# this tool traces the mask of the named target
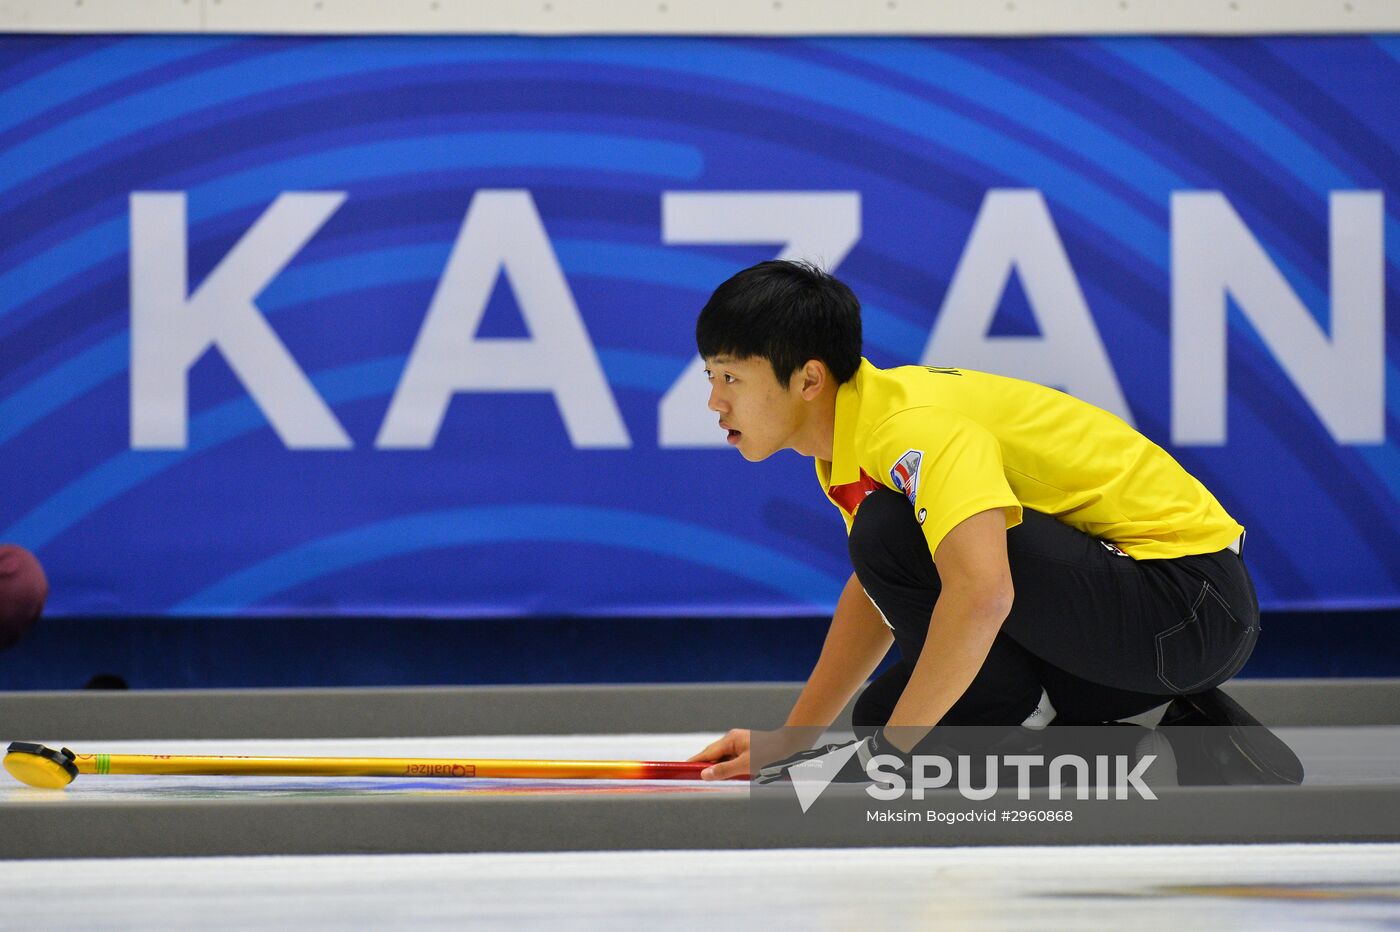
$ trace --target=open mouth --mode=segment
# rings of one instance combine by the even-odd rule
[[[727,434],[727,442],[732,445],[737,445],[742,435],[740,431],[730,428],[726,428]]]

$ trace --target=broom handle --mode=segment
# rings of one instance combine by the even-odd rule
[[[400,758],[283,757],[104,754],[76,754],[74,763],[81,774],[297,776],[365,776],[415,778],[524,778],[583,779],[648,779],[697,780],[708,763],[641,761]]]

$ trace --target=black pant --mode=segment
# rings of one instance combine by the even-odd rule
[[[1013,605],[977,677],[942,721],[950,725],[1019,725],[1034,709],[1044,688],[1062,723],[1104,722],[1141,713],[1182,694],[1201,692],[1228,680],[1245,664],[1258,637],[1259,615],[1255,593],[1242,559],[1232,551],[1170,559],[1136,560],[1113,552],[1097,540],[1046,515],[1025,508],[1022,523],[1007,533],[1008,555],[1015,594]],[[933,559],[907,499],[895,491],[880,489],[866,497],[857,513],[848,543],[857,579],[891,627],[903,658],[868,687],[855,704],[854,726],[883,726],[904,688],[924,643],[941,584]]]

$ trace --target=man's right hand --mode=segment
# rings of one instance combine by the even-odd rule
[[[701,777],[705,780],[719,780],[749,776],[749,765],[751,738],[751,732],[747,729],[731,729],[722,737],[688,759],[692,762],[716,762],[713,766],[702,770]]]
[[[752,749],[756,734],[758,742],[758,753],[764,757],[758,763],[766,764],[809,748],[823,732],[821,728],[809,726],[797,727],[788,726],[776,730],[752,732],[747,729],[733,729],[688,760],[692,762],[715,762],[714,766],[701,771],[702,780],[718,780],[749,777],[752,772]]]

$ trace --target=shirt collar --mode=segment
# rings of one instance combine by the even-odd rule
[[[860,480],[860,470],[855,451],[855,429],[860,407],[861,393],[868,374],[879,371],[863,357],[854,377],[839,386],[836,396],[833,437],[833,453],[828,482],[830,488]]]

